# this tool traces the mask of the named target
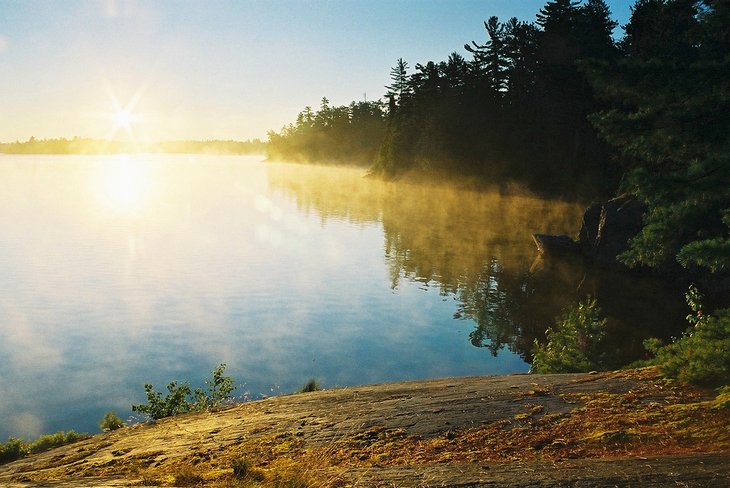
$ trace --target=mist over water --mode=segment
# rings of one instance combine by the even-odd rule
[[[291,392],[313,376],[327,387],[459,375],[527,372],[530,346],[566,304],[588,293],[598,296],[616,330],[635,332],[636,325],[613,311],[613,292],[604,280],[575,265],[536,262],[532,232],[575,234],[583,208],[576,204],[423,185],[387,182],[364,177],[363,170],[267,163],[251,157],[156,155],[152,156],[0,156],[0,381],[0,441],[10,435],[28,437],[61,429],[94,432],[104,412],[115,409],[122,418],[131,415],[130,404],[144,401],[143,383],[151,381],[159,391],[171,380],[190,380],[195,387],[222,361],[248,398]],[[643,300],[663,300],[662,289],[636,282],[632,294]],[[647,330],[685,311],[662,307],[668,318],[656,315]],[[638,306],[634,320],[647,321]]]

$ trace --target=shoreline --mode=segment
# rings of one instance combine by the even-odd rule
[[[528,481],[542,480],[537,486],[555,486],[588,478],[610,482],[619,476],[628,484],[645,484],[647,471],[664,484],[686,483],[690,486],[717,486],[730,481],[730,442],[727,408],[716,408],[712,391],[686,386],[661,378],[652,368],[593,374],[475,376],[362,386],[274,397],[225,407],[219,411],[176,416],[113,431],[0,466],[0,485],[29,487],[51,482],[87,486],[124,486],[143,483],[182,487],[181,473],[194,473],[192,486],[228,486],[237,481],[231,467],[244,458],[264,484],[289,476],[308,480],[300,486],[478,486],[489,483],[506,486],[526,486]]]

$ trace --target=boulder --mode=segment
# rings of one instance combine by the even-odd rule
[[[643,224],[643,216],[647,207],[633,195],[622,195],[606,202],[591,204],[584,213],[582,225],[579,235],[578,245],[585,256],[601,265],[612,266],[618,265],[617,256],[628,249],[630,239],[635,236],[641,231]]]
[[[550,255],[582,255],[599,265],[610,267],[619,267],[623,266],[616,258],[621,253],[628,249],[630,239],[639,233],[643,224],[642,217],[646,209],[645,205],[632,195],[622,195],[606,202],[596,203],[588,207],[584,213],[582,225],[577,242],[567,235],[557,235],[533,234],[533,238],[540,253]]]

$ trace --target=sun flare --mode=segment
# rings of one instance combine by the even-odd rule
[[[106,138],[113,139],[119,137],[133,141],[137,139],[139,134],[135,133],[140,129],[140,124],[145,121],[140,111],[140,103],[145,91],[145,85],[138,88],[131,97],[120,96],[110,83],[106,81],[105,86],[108,96],[108,107],[107,111],[103,112],[103,117],[110,121],[109,131]]]
[[[113,116],[113,120],[115,125],[115,129],[119,130],[119,129],[123,130],[127,132],[131,132],[133,123],[137,122],[140,118],[140,116],[134,113],[129,109],[119,109]]]

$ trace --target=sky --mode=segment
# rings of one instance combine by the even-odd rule
[[[354,100],[375,100],[384,96],[391,68],[400,57],[410,65],[444,60],[454,51],[471,58],[462,46],[473,40],[483,44],[487,36],[482,22],[494,14],[505,21],[512,17],[531,22],[546,0],[43,0],[0,0],[0,143],[35,138],[79,137],[151,140],[266,138],[266,132],[290,123],[305,106],[317,107],[325,95],[334,106],[348,104]],[[622,25],[629,20],[631,0],[607,0],[615,19]]]

